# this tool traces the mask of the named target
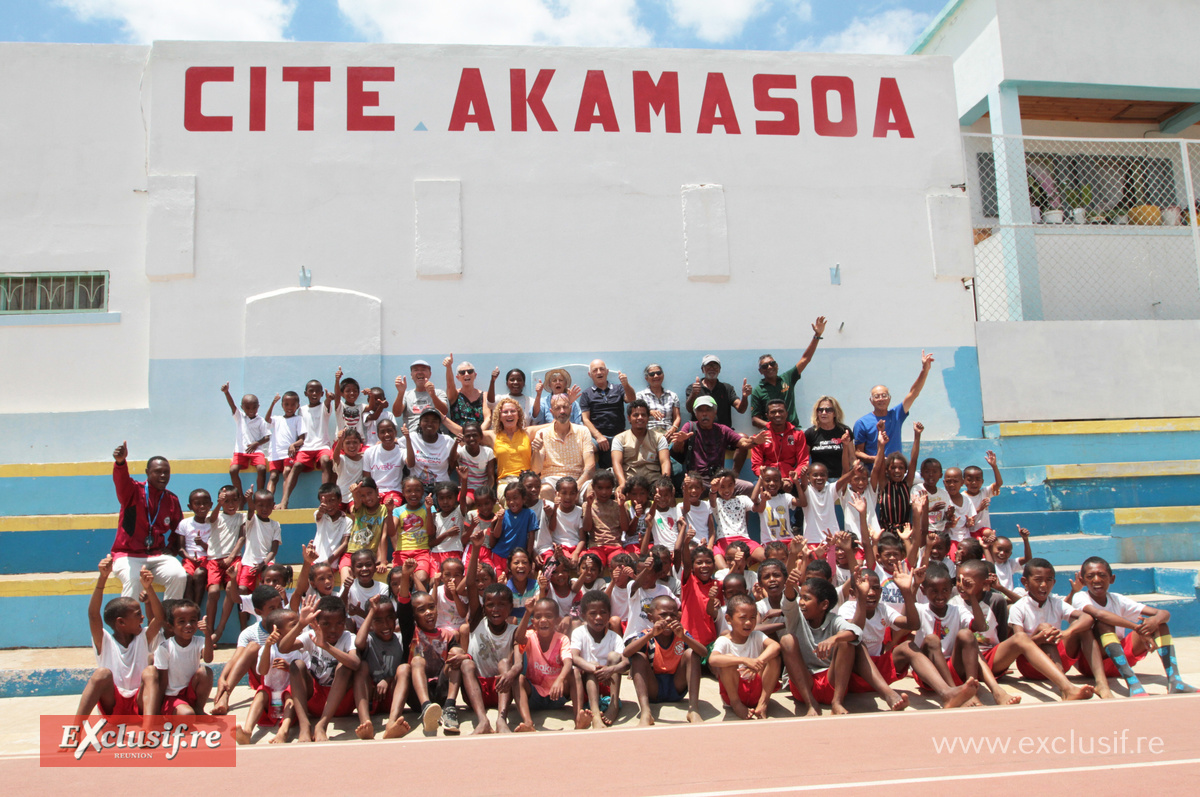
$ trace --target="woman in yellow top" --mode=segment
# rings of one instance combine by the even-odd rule
[[[497,464],[496,469],[498,484],[503,485],[516,481],[522,471],[530,469],[532,462],[531,439],[526,427],[527,420],[520,404],[510,397],[503,397],[497,403],[493,411],[493,423],[498,427],[493,431],[484,431],[485,442],[492,447]]]

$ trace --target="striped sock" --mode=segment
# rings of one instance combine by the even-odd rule
[[[1115,664],[1122,679],[1126,681],[1129,689],[1130,697],[1141,696],[1146,694],[1145,690],[1125,657],[1123,648],[1115,633],[1110,632],[1100,635],[1100,641],[1105,653]]]
[[[1196,687],[1189,685],[1181,680],[1172,637],[1170,634],[1163,634],[1155,638],[1158,649],[1168,680],[1168,693],[1193,693],[1198,691]]]

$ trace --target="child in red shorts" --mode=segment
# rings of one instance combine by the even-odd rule
[[[582,532],[587,542],[587,550],[600,558],[605,566],[609,565],[613,557],[624,552],[622,541],[630,527],[630,517],[613,498],[615,478],[612,472],[607,470],[596,473],[585,500],[582,525]]]
[[[162,641],[155,651],[154,664],[158,674],[156,695],[161,695],[161,715],[185,715],[202,714],[213,684],[213,672],[207,665],[213,660],[213,639],[205,633],[207,629],[205,621],[200,617],[200,607],[191,600],[172,601],[165,621],[171,632],[170,637]],[[201,633],[202,641],[194,639],[197,632]]]
[[[213,504],[210,494],[202,488],[197,488],[189,494],[188,507],[193,513],[192,517],[182,519],[176,531],[181,540],[180,552],[182,556],[184,569],[188,577],[183,597],[197,603],[201,602],[204,598],[208,582],[207,551],[214,516],[211,512]]]
[[[302,420],[297,413],[299,406],[299,395],[294,391],[288,391],[281,394],[276,394],[265,415],[264,419],[270,429],[271,437],[268,448],[268,461],[269,467],[267,489],[274,494],[281,478],[286,482],[294,463],[292,447],[302,431]],[[274,415],[275,404],[282,402],[282,415]]]
[[[371,739],[374,734],[374,726],[370,719],[370,715],[387,709],[389,714],[383,738],[399,738],[411,728],[401,715],[410,683],[410,667],[404,657],[404,647],[396,631],[397,621],[395,607],[388,594],[376,596],[369,601],[366,617],[355,636],[355,646],[362,664],[355,675],[355,694],[359,715],[368,717],[355,729],[359,739]]]
[[[278,643],[299,621],[299,615],[294,611],[287,609],[278,609],[267,614],[262,621],[263,628],[268,631],[268,636],[257,653],[255,671],[260,679],[255,687],[255,694],[243,725],[238,726],[235,730],[235,737],[238,744],[251,744],[251,736],[256,726],[277,727],[276,733],[270,744],[283,743],[287,741],[295,709],[290,686],[290,662],[303,658],[303,652],[298,650],[288,654],[280,653]]]
[[[726,602],[726,617],[730,630],[715,641],[709,659],[709,665],[717,675],[723,702],[741,719],[762,719],[766,717],[769,698],[778,686],[781,670],[780,645],[756,629],[758,613],[754,600],[747,595],[735,595]]]
[[[247,501],[251,504],[253,511],[243,525],[245,545],[237,575],[237,597],[251,593],[259,581],[265,566],[273,562],[281,541],[281,529],[279,523],[270,517],[273,511],[274,503],[272,495],[263,489],[256,492],[247,494]]]
[[[223,485],[218,494],[219,511],[212,512],[207,516],[210,528],[207,544],[206,578],[207,586],[207,601],[205,612],[207,625],[215,640],[220,641],[226,624],[237,602],[235,590],[236,577],[240,564],[240,554],[244,544],[243,531],[245,516],[240,510],[245,497],[230,485]],[[222,591],[226,592],[225,603],[219,624],[215,621]]]
[[[140,572],[142,599],[152,618],[143,632],[143,613],[136,600],[125,597],[114,598],[104,608],[102,620],[101,611],[105,585],[112,570],[112,556],[107,556],[98,565],[99,574],[88,608],[89,625],[98,667],[83,690],[76,713],[77,718],[87,717],[97,706],[103,716],[124,715],[142,715],[148,693],[156,689],[158,677],[155,668],[148,664],[150,646],[156,642],[164,621],[163,609],[153,588],[153,573],[144,566]],[[104,628],[105,623],[112,629],[111,633]]]
[[[234,451],[229,468],[231,484],[241,492],[240,471],[252,468],[256,470],[256,485],[259,490],[265,489],[267,476],[267,464],[266,455],[259,449],[270,441],[270,429],[267,423],[258,415],[259,401],[256,395],[247,394],[242,397],[240,409],[235,403],[230,392],[230,386],[227,381],[221,388],[234,417],[236,428]]]
[[[302,650],[307,654],[307,661],[298,659],[290,663],[290,683],[295,706],[300,741],[327,741],[327,728],[332,717],[348,715],[354,708],[354,673],[362,666],[354,645],[354,635],[346,630],[346,608],[340,598],[331,596],[320,599],[308,598],[303,602],[298,624],[279,641],[278,648],[284,654]],[[310,720],[311,713],[320,716],[314,725]],[[370,717],[360,714],[360,723],[369,721]]]
[[[713,549],[718,569],[725,569],[727,550],[732,543],[741,542],[749,548],[751,558],[755,564],[764,561],[765,554],[760,545],[749,537],[747,526],[747,513],[752,511],[756,513],[762,512],[767,502],[761,475],[749,497],[736,495],[737,477],[733,471],[725,469],[718,472],[711,483],[709,499],[715,530],[715,543]]]
[[[402,488],[404,503],[393,510],[394,530],[390,541],[394,551],[392,561],[393,566],[399,566],[409,559],[418,562],[414,577],[420,591],[427,591],[431,576],[435,571],[430,554],[430,540],[435,532],[435,525],[432,511],[425,504],[424,486],[420,479],[410,476],[403,479]]]
[[[329,426],[333,394],[325,391],[320,381],[313,379],[306,384],[305,393],[308,403],[300,408],[301,432],[289,450],[289,454],[294,460],[294,464],[287,476],[279,508],[286,509],[291,495],[301,473],[320,468],[322,472],[322,483],[336,482],[336,477],[333,469],[332,442]]]
[[[580,700],[576,705],[576,728],[584,728],[590,721],[592,729],[601,729],[614,723],[620,708],[619,698],[621,674],[629,670],[631,662],[623,655],[624,645],[621,638],[610,626],[612,618],[612,606],[609,596],[600,590],[590,590],[583,595],[580,603],[584,623],[573,630],[570,637],[572,668],[576,694],[580,694]],[[608,705],[605,710],[601,697],[608,697]],[[582,704],[586,695],[587,707]]]

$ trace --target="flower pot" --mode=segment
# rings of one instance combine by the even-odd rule
[[[1086,223],[1086,210],[1083,208],[1075,208],[1072,213],[1073,223],[1081,225]]]
[[[1041,211],[1039,207],[1035,205],[1031,205],[1030,207],[1032,223],[1042,223],[1043,220]]]
[[[1129,223],[1134,225],[1149,226],[1156,226],[1160,224],[1163,215],[1157,206],[1148,204],[1131,208],[1128,213]]]
[[[1161,222],[1163,226],[1180,226],[1182,219],[1182,212],[1180,208],[1176,207],[1168,207],[1162,211],[1162,217]]]
[[[1062,224],[1064,221],[1064,211],[1060,210],[1047,210],[1042,215],[1043,221],[1048,224]]]

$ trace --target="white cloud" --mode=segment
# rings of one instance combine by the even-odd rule
[[[749,21],[770,11],[779,15],[775,27],[776,34],[786,30],[792,21],[809,22],[812,18],[812,6],[810,0],[668,0],[668,9],[672,21],[681,27],[693,30],[698,39],[719,44],[740,35]]]
[[[121,24],[129,41],[141,43],[157,39],[270,41],[283,39],[285,30],[294,12],[296,0],[57,0],[83,21],[114,20]]]
[[[644,46],[651,43],[653,37],[637,20],[637,0],[463,0],[338,0],[339,9],[354,26],[372,39],[400,43],[518,44],[594,46]]]
[[[842,30],[817,39],[807,38],[798,43],[794,49],[806,51],[871,54],[903,54],[932,20],[931,15],[904,9],[892,9],[870,17],[854,19]]]

